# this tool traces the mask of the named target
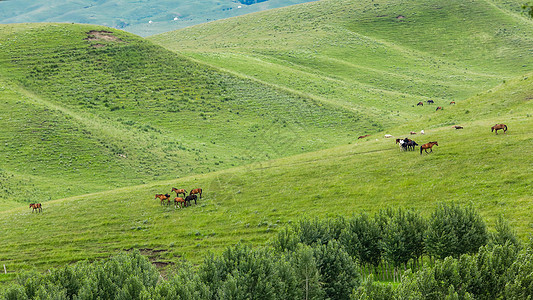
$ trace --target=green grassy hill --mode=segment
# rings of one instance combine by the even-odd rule
[[[461,101],[508,79],[532,70],[533,22],[517,12],[522,2],[478,1],[330,1],[326,0],[219,21],[154,36],[149,39],[169,49],[239,75],[304,95],[320,101],[371,113],[375,119],[387,127],[420,117],[427,112],[414,105],[420,101],[432,99],[439,105],[447,104],[452,100]]]
[[[454,201],[460,204],[472,204],[492,227],[497,216],[503,213],[522,238],[531,233],[533,201],[531,194],[533,155],[533,139],[530,134],[533,124],[531,95],[533,91],[533,74],[530,73],[442,111],[432,113],[408,128],[425,125],[426,134],[412,137],[420,144],[435,140],[439,142],[432,154],[421,155],[417,152],[400,152],[394,140],[378,136],[352,144],[202,175],[46,202],[42,214],[34,214],[26,207],[0,212],[1,243],[0,260],[8,266],[8,270],[16,272],[34,267],[40,270],[78,260],[106,257],[117,251],[138,248],[160,265],[176,263],[183,259],[199,262],[207,252],[217,252],[237,242],[263,244],[281,227],[305,217],[309,218],[374,212],[387,207],[414,208],[427,215],[442,201]],[[164,207],[152,196],[156,193],[168,191],[173,187],[203,187],[204,195],[197,205],[183,209]],[[490,133],[490,126],[504,121],[510,129],[506,134]],[[446,124],[450,118],[458,118],[465,129],[456,130],[447,125],[439,127],[428,124]],[[400,128],[394,132],[395,137],[405,137],[408,130]]]
[[[364,114],[341,109],[217,71],[173,53],[131,34],[107,28],[87,25],[34,24],[30,25],[4,25],[0,27],[0,108],[2,112],[0,122],[0,175],[7,180],[2,183],[0,207],[11,207],[5,200],[22,203],[42,201],[207,172],[329,147],[350,142],[365,131],[374,129]]]
[[[269,0],[249,5],[242,4],[250,1],[214,0],[204,0],[195,2],[170,0],[161,0],[156,3],[147,1],[135,1],[113,0],[102,1],[80,0],[75,1],[53,0],[43,2],[27,0],[17,1],[0,1],[0,23],[47,22],[59,22],[97,24],[125,30],[143,36],[151,35],[211,21],[279,7],[287,6],[310,1],[308,0]]]
[[[0,261],[11,273],[0,280],[10,280],[15,273],[35,267],[40,270],[83,259],[96,259],[136,247],[162,265],[186,259],[198,263],[208,251],[216,252],[239,241],[261,245],[280,227],[299,219],[377,211],[381,208],[403,206],[429,213],[440,200],[475,205],[490,224],[502,212],[523,238],[531,233],[531,185],[533,109],[532,22],[511,11],[507,2],[405,2],[379,1],[359,4],[346,1],[324,1],[226,20],[146,39],[99,26],[54,24],[8,25],[0,26],[0,180],[0,244]],[[160,206],[153,194],[169,192],[172,187],[185,188],[203,187],[205,193],[198,205],[183,210]],[[393,139],[383,138],[386,133],[400,139],[423,129],[427,134],[412,136],[420,144],[438,140],[434,153],[400,152]],[[489,128],[498,122],[509,125],[509,133],[494,135]],[[33,214],[26,204],[31,201],[43,202],[43,214]],[[435,111],[436,105],[415,106],[418,101],[432,99],[445,110]],[[362,134],[373,134],[366,139],[356,140]],[[451,125],[463,125],[463,130],[454,130]]]

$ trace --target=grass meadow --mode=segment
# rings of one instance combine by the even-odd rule
[[[532,210],[533,124],[532,21],[521,15],[515,1],[386,1],[361,2],[325,0],[204,24],[144,39],[126,32],[101,26],[70,24],[28,24],[0,25],[0,245],[0,264],[5,264],[8,274],[0,274],[0,282],[9,282],[26,269],[42,271],[81,260],[94,260],[138,248],[158,266],[171,266],[183,260],[200,263],[208,252],[218,253],[237,242],[263,246],[280,228],[303,218],[322,218],[375,212],[388,207],[413,208],[427,216],[442,201],[474,206],[491,226],[502,213],[523,240],[531,234],[533,226]],[[163,206],[154,197],[156,193],[170,193],[172,187],[205,190],[197,205],[183,209]],[[401,152],[393,139],[410,137],[420,144],[438,140],[433,153]],[[496,135],[489,130],[496,123],[506,123],[510,131]],[[37,214],[27,207],[30,202],[43,202],[43,213]],[[434,100],[436,105],[415,106],[418,101]]]
[[[350,215],[364,212],[372,214],[387,207],[402,207],[415,209],[427,216],[441,202],[452,202],[473,206],[480,211],[491,228],[499,214],[503,214],[522,239],[530,235],[533,222],[530,213],[533,204],[530,192],[533,179],[531,172],[533,139],[528,135],[533,123],[531,115],[523,112],[532,110],[531,101],[524,101],[523,96],[532,90],[531,79],[520,78],[485,96],[497,104],[519,89],[525,94],[518,94],[507,112],[501,115],[461,123],[465,128],[457,131],[449,126],[426,128],[425,135],[413,137],[419,144],[435,140],[439,142],[431,154],[415,152],[401,152],[393,139],[384,138],[381,134],[343,146],[220,171],[150,184],[141,185],[45,202],[42,214],[32,213],[28,207],[19,207],[1,212],[2,241],[1,261],[6,263],[11,273],[34,268],[40,270],[84,259],[91,260],[106,257],[118,251],[141,249],[158,265],[177,264],[181,259],[199,263],[208,252],[218,253],[226,247],[240,242],[261,245],[267,242],[281,227],[304,218],[319,218]],[[153,194],[169,192],[172,187],[187,188],[203,187],[205,193],[196,205],[182,209],[160,205]],[[490,126],[505,119],[510,129],[506,134],[490,133]],[[426,116],[426,120],[445,119],[461,107],[451,107],[439,112],[441,116]],[[393,132],[395,137],[407,136],[406,132]],[[491,109],[492,103],[477,108]],[[1,275],[8,280],[12,275]]]

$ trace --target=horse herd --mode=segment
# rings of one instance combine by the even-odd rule
[[[404,138],[406,139],[396,139],[396,144],[399,144],[400,150],[403,151],[414,151],[416,146],[419,146],[416,142],[408,138]],[[424,150],[428,154],[432,152],[432,147],[434,146],[438,146],[438,142],[436,140],[435,142],[431,142],[424,144],[420,146],[420,154],[422,155]],[[427,151],[429,148],[430,152]]]
[[[426,101],[428,105],[429,104],[432,104],[436,103],[431,99]],[[421,101],[417,103],[417,106],[422,106],[425,104]],[[443,110],[443,107],[442,106],[438,106],[436,109],[436,111],[441,110]],[[450,105],[452,105],[456,104],[455,101],[452,101],[451,100]]]
[[[197,193],[202,199],[202,189],[200,188],[192,189],[187,197],[187,191],[184,189],[178,189],[173,187],[171,192],[175,192],[177,197],[174,198],[174,203],[175,207],[183,208],[191,205],[191,201],[194,200],[196,206],[198,198]],[[171,198],[170,194],[166,193],[167,194],[156,194],[154,199],[159,198],[162,206],[166,203],[167,206],[170,206]],[[183,193],[183,197],[179,196]]]
[[[396,142],[399,146],[401,151],[414,151],[416,146],[419,146],[416,142],[408,138],[402,139],[396,139]],[[424,144],[420,146],[420,154],[422,155],[424,150],[428,154],[433,151],[432,148],[434,146],[438,146],[438,142],[435,141]],[[497,124],[491,127],[491,132],[498,134],[498,130],[503,130],[505,134],[507,130],[507,125],[503,124]],[[463,126],[455,125],[451,128],[459,129],[463,129]],[[392,137],[392,135],[387,135],[384,137]],[[411,132],[411,134],[416,134],[415,132]],[[428,149],[430,150],[428,153]]]

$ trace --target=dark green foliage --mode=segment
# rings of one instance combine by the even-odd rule
[[[387,284],[381,284],[374,281],[374,276],[371,274],[366,278],[358,289],[354,291],[354,293],[351,297],[351,299],[356,300],[382,300],[393,299],[393,289],[391,285]]]
[[[297,278],[298,278],[299,288],[303,295],[303,299],[324,299],[325,292],[322,288],[320,272],[317,265],[313,250],[310,246],[299,244],[297,249],[291,256],[291,262],[295,269]]]
[[[405,211],[400,208],[393,214],[391,219],[384,225],[382,236],[380,244],[384,258],[397,267],[402,265],[406,266],[410,259],[416,260],[424,253],[424,233],[426,226],[426,222],[419,214],[412,211]]]
[[[533,18],[533,4],[527,4],[527,3],[522,5],[522,8],[526,13],[529,17]]]
[[[145,299],[177,300],[179,299],[198,300],[208,299],[210,296],[210,292],[208,287],[205,283],[201,281],[197,273],[192,268],[190,265],[182,265],[177,268],[176,273],[167,280],[160,281],[156,287],[150,291]]]
[[[320,220],[316,217],[314,220],[302,219],[296,227],[296,235],[299,241],[300,242],[307,245],[320,244],[327,244],[329,241],[338,239],[344,227],[344,219],[340,218],[331,218]]]
[[[533,249],[532,245],[530,245],[518,255],[514,263],[509,270],[510,275],[508,283],[506,284],[504,294],[507,299],[533,299]]]
[[[510,243],[516,247],[520,247],[520,243],[516,235],[516,233],[511,227],[506,219],[500,214],[495,225],[495,232],[490,233],[490,239],[492,243],[499,245],[505,245],[506,243]]]
[[[317,266],[320,271],[322,286],[326,294],[326,298],[333,299],[348,299],[353,289],[355,289],[359,286],[361,278],[357,266],[348,253],[344,249],[341,244],[334,240],[330,240],[326,245],[322,244],[317,245],[314,248],[314,255],[317,262]]]
[[[9,288],[4,295],[5,299],[20,299],[24,296],[28,299],[70,299],[74,298],[81,299],[139,299],[147,289],[155,287],[160,276],[153,265],[137,251],[125,254],[120,254],[106,261],[92,263],[82,262],[43,274],[32,272],[24,274],[17,279],[18,283]]]
[[[381,253],[380,242],[382,237],[380,228],[377,223],[366,214],[362,214],[347,220],[346,225],[341,234],[340,240],[348,253],[354,258],[365,264],[370,264],[376,267],[381,262]]]
[[[297,287],[296,277],[287,260],[281,255],[275,253],[268,249],[253,250],[247,246],[236,245],[238,246],[227,248],[222,255],[217,257],[213,256],[208,257],[200,268],[199,272],[199,276],[203,282],[207,284],[211,293],[210,299],[296,299],[300,291]]]
[[[506,285],[514,272],[508,272],[512,265],[517,262],[517,249],[512,245],[490,247],[490,246],[481,247],[478,253],[471,255],[464,254],[458,260],[450,256],[441,261],[437,261],[435,266],[423,269],[422,271],[404,276],[404,280],[400,286],[395,292],[396,297],[405,296],[409,295],[413,297],[418,297],[424,299],[444,299],[448,297],[459,299],[469,299],[472,297],[476,299],[497,299],[502,296]]]
[[[488,239],[488,233],[484,222],[479,214],[471,207],[462,208],[454,204],[440,204],[430,218],[425,236],[425,243],[428,254],[441,258],[449,256],[458,257],[462,254],[467,253],[475,253],[479,247],[485,244]]]

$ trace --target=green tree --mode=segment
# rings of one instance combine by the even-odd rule
[[[443,203],[439,205],[433,214],[431,215],[425,235],[425,244],[428,254],[441,258],[449,256],[458,257],[462,254],[467,253],[475,253],[479,248],[487,242],[488,234],[486,226],[478,212],[471,207],[462,208],[454,204],[448,205]]]
[[[325,293],[321,286],[320,279],[320,273],[317,267],[317,263],[313,253],[313,249],[309,245],[299,244],[298,248],[292,255],[292,261],[299,283],[299,285],[303,295],[303,299],[307,300],[310,299],[323,299],[325,294]]]
[[[381,260],[381,252],[380,248],[381,232],[379,225],[365,213],[358,216],[355,216],[347,221],[345,227],[342,231],[339,239],[346,250],[354,259],[359,260],[363,264],[368,264],[377,267]]]
[[[506,219],[500,214],[497,221],[495,225],[495,232],[490,234],[490,239],[492,243],[499,245],[504,245],[509,243],[517,247],[520,247],[520,242],[517,237],[515,231],[511,227]]]
[[[327,298],[340,300],[344,299],[348,299],[353,290],[354,289],[358,288],[361,279],[357,269],[357,267],[350,255],[345,251],[341,244],[334,240],[330,240],[327,245],[319,244],[315,245],[314,250],[314,256],[317,263],[317,267],[320,272],[320,279]]]

